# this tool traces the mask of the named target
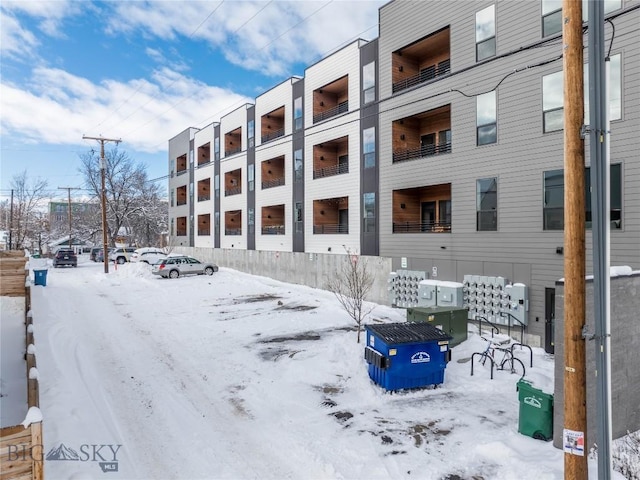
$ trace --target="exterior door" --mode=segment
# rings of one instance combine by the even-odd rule
[[[431,201],[429,202],[421,202],[421,231],[430,231],[434,226],[436,219],[436,201]]]
[[[550,354],[554,354],[555,342],[554,336],[555,318],[555,288],[545,288],[545,351]]]

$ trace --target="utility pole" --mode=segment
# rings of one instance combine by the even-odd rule
[[[590,115],[589,124],[592,201],[592,239],[594,286],[594,324],[596,400],[598,480],[608,480],[612,477],[611,454],[612,433],[610,372],[611,368],[610,327],[610,183],[609,147],[610,143],[608,77],[609,57],[605,58],[604,17],[604,1],[589,1],[588,12],[589,92]]]
[[[91,137],[83,135],[83,139],[94,140],[99,141],[101,146],[100,156],[101,160],[100,166],[101,176],[101,201],[102,219],[103,241],[104,272],[108,274],[109,272],[108,249],[107,226],[106,203],[105,173],[106,165],[104,146],[105,142],[114,142],[117,144],[121,142],[121,139],[110,139],[102,137]]]
[[[79,188],[67,187],[58,187],[58,189],[67,190],[68,192],[68,213],[69,235],[69,247],[71,250],[72,246],[72,221],[71,202],[71,198],[70,194],[71,190],[79,190]]]
[[[11,189],[10,213],[9,230],[9,250],[12,250],[12,241],[13,221],[13,205],[14,193],[14,189]]]
[[[582,0],[563,0],[562,13],[563,20],[564,80],[564,173],[565,177],[564,200],[565,212],[564,247],[565,302],[564,325],[564,423],[563,436],[564,458],[564,478],[570,480],[584,480],[588,479],[587,459],[585,455],[586,409],[586,367],[585,340],[582,335],[586,317],[585,288],[585,160],[584,145],[581,133],[584,117],[583,35],[582,24]]]

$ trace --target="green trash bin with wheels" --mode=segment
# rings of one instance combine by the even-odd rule
[[[541,390],[534,387],[530,381],[520,379],[517,384],[517,389],[520,403],[519,416],[518,432],[525,435],[538,439],[546,441],[551,440],[553,436],[553,395],[545,393]]]

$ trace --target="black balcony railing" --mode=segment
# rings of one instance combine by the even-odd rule
[[[346,112],[349,110],[348,101],[345,101],[332,108],[323,111],[313,115],[313,122],[316,123],[327,119]]]
[[[313,225],[313,234],[349,234],[349,226],[345,224],[324,224],[322,225]]]
[[[447,233],[451,232],[451,222],[401,222],[399,223],[393,222],[393,233]]]
[[[313,179],[319,178],[328,177],[340,174],[349,173],[349,167],[348,163],[345,163],[319,169],[313,171]]]
[[[198,201],[206,201],[210,200],[210,194],[205,194],[207,195],[199,195],[198,197]]]
[[[187,234],[186,230],[177,230],[176,232],[176,236],[187,236]]]
[[[187,203],[187,201],[185,200],[177,200],[176,204],[177,206],[186,205]]]
[[[225,197],[228,196],[236,195],[241,194],[241,187],[235,187],[231,188],[225,189]]]
[[[228,156],[237,153],[241,151],[241,146],[236,146],[238,147],[232,147],[225,149],[225,156]]]
[[[242,229],[240,228],[225,228],[225,235],[230,236],[238,236],[242,234]]]
[[[205,159],[198,162],[197,166],[200,167],[205,166],[211,163],[211,159],[209,158],[207,159]]]
[[[198,229],[198,235],[201,236],[210,236],[210,229]]]
[[[178,170],[177,171],[176,175],[179,176],[184,174],[187,173],[187,169],[185,168],[186,169]]]
[[[265,235],[284,235],[285,233],[285,226],[283,225],[271,225],[269,226],[263,226],[262,229],[262,234]]]
[[[278,178],[262,182],[262,189],[266,189],[275,187],[280,186],[285,184],[285,178],[283,177],[279,177],[281,178]]]
[[[427,82],[450,73],[450,59],[446,59],[436,65],[433,65],[424,69],[417,75],[403,79],[393,84],[392,88],[392,92],[395,93],[419,84]]]
[[[446,143],[427,145],[423,146],[417,149],[399,151],[393,152],[393,162],[400,162],[417,158],[421,158],[436,155],[447,153],[450,153],[452,149],[452,143]]]
[[[284,128],[280,128],[282,129],[275,130],[271,132],[269,132],[261,136],[261,139],[262,143],[265,143],[276,138],[284,136]]]

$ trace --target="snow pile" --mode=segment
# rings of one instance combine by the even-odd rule
[[[42,422],[43,418],[42,411],[37,407],[30,407],[25,418],[21,423],[25,428],[29,427],[33,423]]]

